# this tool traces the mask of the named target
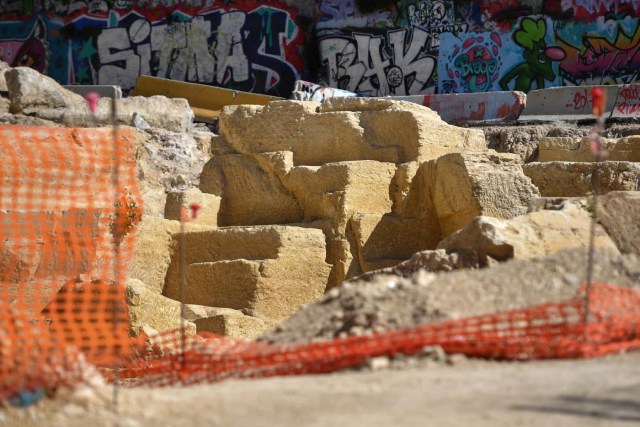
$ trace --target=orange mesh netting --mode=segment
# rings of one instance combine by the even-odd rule
[[[123,371],[122,376],[138,380],[129,384],[159,386],[217,381],[229,378],[248,378],[325,373],[360,365],[371,357],[416,354],[426,346],[439,345],[448,353],[462,353],[469,356],[506,360],[525,360],[559,358],[586,358],[640,348],[640,291],[596,283],[592,288],[587,307],[584,291],[571,301],[548,304],[506,312],[481,316],[377,334],[322,342],[285,346],[250,343],[217,336],[206,340],[191,339],[185,352],[170,350],[179,348],[179,341],[175,332],[156,339],[156,347],[168,349],[169,355],[153,360],[139,361]]]
[[[109,129],[75,129],[11,126],[0,126],[0,157],[2,161],[0,199],[0,394],[6,395],[18,390],[59,382],[62,376],[73,383],[74,365],[80,352],[92,363],[113,362],[118,353],[124,354],[129,343],[127,310],[124,304],[124,260],[131,256],[132,244],[126,236],[132,222],[139,218],[132,132],[119,132],[118,145],[113,142],[114,132]]]
[[[297,345],[281,346],[245,342],[217,336],[187,337],[179,331],[136,339],[130,338],[124,286],[126,261],[131,259],[135,226],[141,215],[133,147],[134,134],[126,130],[117,134],[108,129],[76,129],[0,126],[0,154],[3,160],[0,191],[0,398],[24,391],[83,382],[82,366],[85,361],[101,366],[110,379],[127,378],[126,385],[172,385],[269,376],[323,373],[356,366],[372,357],[416,354],[429,345],[440,345],[448,353],[463,353],[469,356],[511,360],[590,357],[640,348],[640,291],[601,284],[593,285],[588,293],[583,291],[572,300],[366,336]]]

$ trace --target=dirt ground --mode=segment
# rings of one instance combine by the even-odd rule
[[[62,401],[47,402],[27,411],[5,410],[0,418],[0,425],[15,426],[55,426],[84,427],[115,426],[124,427],[147,426],[161,427],[238,426],[417,426],[421,425],[494,427],[535,426],[621,426],[640,425],[640,351],[628,354],[581,361],[553,361],[513,363],[466,360],[454,366],[435,364],[397,370],[345,372],[328,375],[279,378],[260,380],[232,380],[216,384],[179,388],[121,390],[119,415],[115,416],[110,406],[112,388],[102,390],[102,400],[94,396]]]

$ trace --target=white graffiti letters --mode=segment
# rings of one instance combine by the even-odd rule
[[[350,36],[334,34],[330,36],[321,37],[319,42],[325,70],[324,84],[368,96],[409,95],[433,93],[435,88],[434,75],[436,60],[434,56],[427,54],[430,49],[431,37],[425,30],[415,27],[410,30],[404,29],[389,31],[386,37],[367,34],[354,33]]]
[[[389,41],[393,49],[394,57],[394,63],[406,78],[410,79],[410,83],[398,84],[395,95],[405,95],[421,93],[423,89],[428,83],[433,74],[436,63],[435,57],[427,56],[424,52],[429,43],[430,35],[422,29],[414,27],[412,33],[412,39],[408,44],[408,49],[405,50],[405,40],[407,33],[407,29],[389,32]]]

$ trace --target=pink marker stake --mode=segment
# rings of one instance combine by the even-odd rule
[[[88,103],[89,108],[91,112],[95,114],[96,110],[97,111],[99,99],[100,99],[100,95],[98,93],[94,92],[90,92],[85,95],[85,98]]]

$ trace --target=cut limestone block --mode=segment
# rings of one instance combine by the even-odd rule
[[[481,258],[487,256],[501,261],[513,258],[524,259],[550,255],[564,249],[577,248],[587,248],[589,244],[591,225],[590,215],[585,209],[573,203],[565,203],[561,210],[541,210],[508,220],[504,220],[482,216],[476,218],[465,227],[442,241],[437,248],[451,252],[464,252],[475,253]],[[618,252],[614,243],[602,228],[597,227],[595,245],[596,247]]]
[[[526,213],[531,200],[540,196],[539,191],[523,172],[520,157],[514,154],[498,153],[491,151],[484,153],[449,154],[437,160],[428,162],[420,168],[424,168],[422,180],[427,179],[429,190],[425,195],[431,198],[424,201],[410,201],[413,210],[421,206],[427,208],[431,204],[439,222],[442,236],[447,236],[460,229],[470,222],[475,217],[481,215],[504,219],[508,219]]]
[[[261,168],[258,162],[250,157],[237,154],[216,155],[205,165],[201,178],[200,188],[203,192],[213,194],[222,198],[218,220],[218,225],[225,226],[276,224],[296,223],[302,220],[302,212],[297,200],[282,183],[276,174]]]
[[[284,226],[256,226],[252,227],[237,227],[185,234],[186,303],[217,307],[251,310],[254,315],[271,324],[295,312],[300,305],[309,303],[319,298],[325,290],[331,266],[325,262],[326,253],[324,236],[320,229]],[[165,296],[175,299],[179,298],[179,257],[173,256],[164,291]]]
[[[352,225],[358,246],[358,258],[363,272],[374,270],[397,264],[409,258],[415,253],[423,250],[427,247],[434,247],[437,243],[437,239],[440,235],[439,229],[429,229],[427,222],[423,219],[398,217],[390,214],[381,215],[377,214],[357,214],[352,220]]]
[[[602,197],[598,197],[598,207],[597,212],[599,221],[616,244],[619,250],[623,253],[634,253],[640,255],[640,192],[636,191],[627,191],[623,192],[612,192]]]
[[[185,317],[189,320],[194,322],[197,328],[198,333],[206,332],[228,336],[238,339],[253,340],[268,329],[268,325],[260,319],[252,316],[246,315],[240,311],[227,308],[222,308],[191,305],[187,305]]]
[[[389,187],[394,176],[396,167],[391,163],[382,163],[374,161],[356,161],[325,164],[321,167],[303,166],[293,168],[287,177],[287,185],[299,201],[303,209],[305,222],[317,219],[331,219],[335,221],[335,226],[340,229],[339,233],[343,235],[347,220],[355,213],[382,213],[390,211],[392,205],[389,193]]]
[[[595,163],[577,162],[565,162],[554,161],[550,162],[536,162],[523,165],[523,171],[538,188],[543,197],[583,197],[594,191],[594,178]],[[640,190],[640,163],[613,161],[598,162],[598,193],[603,194],[613,191],[631,191]]]
[[[326,164],[320,167],[310,166],[294,167],[287,176],[285,182],[302,206],[305,222],[322,221],[318,225],[324,232],[327,238],[327,261],[334,266],[329,287],[339,284],[344,278],[361,273],[358,263],[354,264],[353,259],[355,254],[352,250],[355,242],[348,221],[355,215],[361,213],[370,213],[383,214],[391,210],[390,186],[394,176],[396,167],[391,163],[382,163],[374,161],[355,161]]]
[[[168,193],[165,208],[165,219],[180,221],[183,211],[190,223],[217,227],[218,217],[221,202],[221,198],[212,194],[206,194],[195,188],[191,188],[184,192],[178,192]],[[197,217],[193,220],[191,206],[195,203],[199,208],[197,212]]]
[[[142,328],[146,326],[150,327],[160,332],[178,329],[182,326],[180,315],[181,313],[181,306],[179,302],[165,297],[159,294],[155,290],[148,288],[142,281],[135,279],[131,279],[127,280],[126,294],[131,324],[131,331],[134,336],[137,336]],[[196,332],[196,327],[191,321],[185,321],[187,333],[194,335]]]
[[[131,278],[141,280],[150,289],[160,294],[164,286],[166,275],[173,256],[178,247],[177,236],[180,230],[180,222],[165,219],[143,216],[142,222],[138,223],[134,249],[134,256],[131,262],[129,274]],[[185,223],[185,231],[204,230],[210,229],[213,227],[189,223]]]
[[[555,161],[576,162],[592,162],[596,160],[590,146],[591,141],[589,137],[545,137],[540,140],[538,161],[543,162]],[[606,160],[611,161],[617,161],[640,162],[640,136],[635,135],[616,139],[603,138],[603,147],[607,154]]]
[[[323,103],[294,101],[276,101],[264,106],[241,106],[225,107],[220,118],[220,133],[235,150],[242,154],[281,151],[292,151],[295,165],[308,165],[317,166],[327,163],[355,160],[373,160],[392,163],[403,163],[419,159],[425,160],[434,159],[446,153],[487,149],[482,131],[461,128],[449,125],[440,119],[438,115],[428,108],[407,102],[378,99],[350,98],[332,98]]]

